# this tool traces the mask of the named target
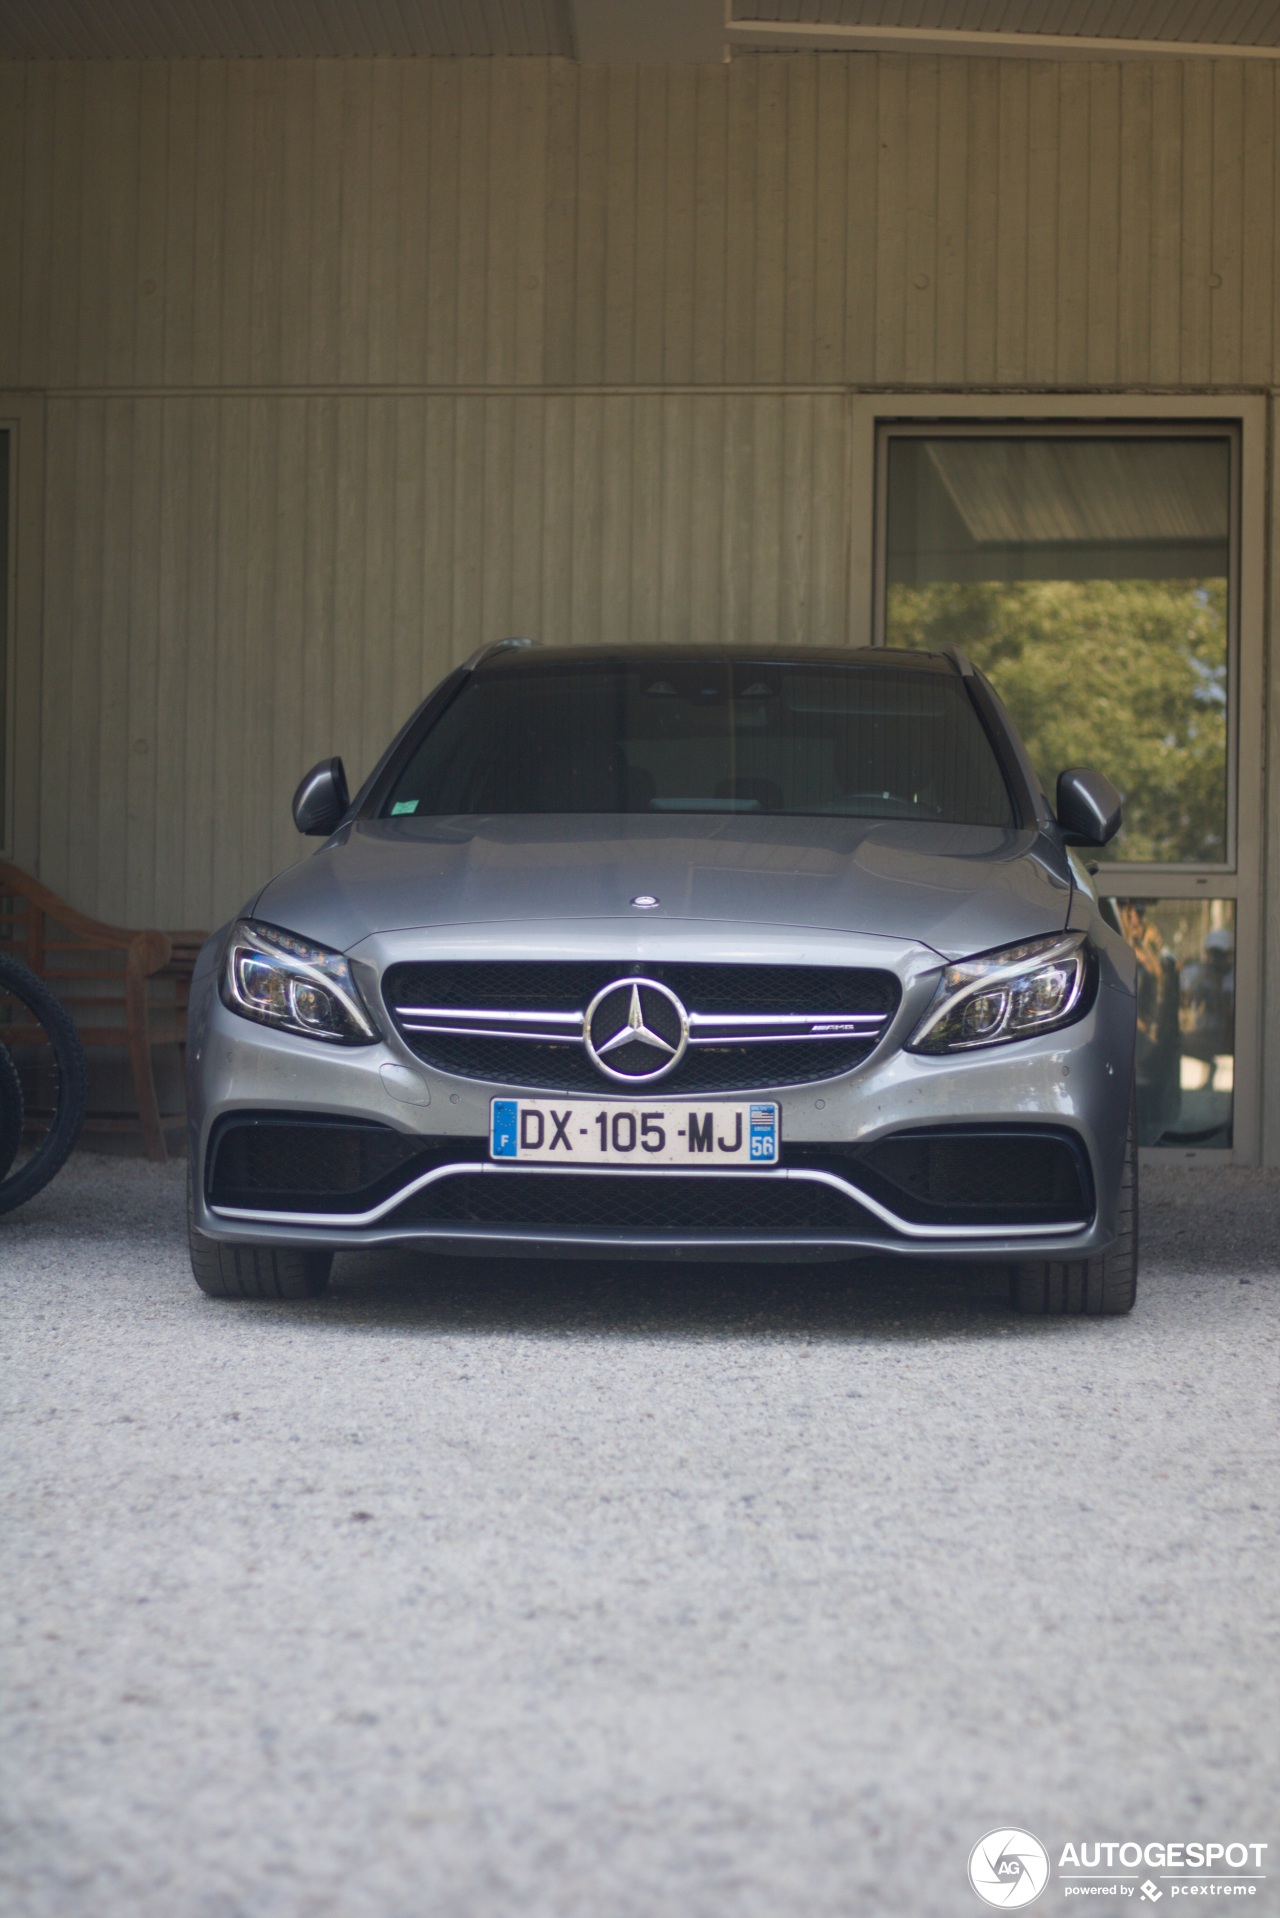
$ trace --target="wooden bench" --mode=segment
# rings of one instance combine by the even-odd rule
[[[104,924],[78,912],[23,870],[0,860],[0,951],[22,962],[49,984],[71,1011],[85,1048],[120,1047],[127,1053],[138,1109],[138,1120],[150,1159],[162,1162],[168,1158],[164,1126],[183,1123],[181,1114],[164,1120],[159,1112],[153,1068],[153,1047],[168,1043],[185,1048],[187,1006],[194,963],[207,935],[201,931],[128,930]],[[0,1022],[0,1041],[12,1047],[32,1038],[31,1026]],[[90,1115],[87,1124],[123,1123]]]

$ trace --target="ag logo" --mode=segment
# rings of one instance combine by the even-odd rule
[[[972,1849],[968,1864],[969,1879],[974,1891],[989,1905],[1010,1910],[1028,1905],[1044,1890],[1049,1874],[1049,1859],[1045,1847],[1031,1834],[1018,1828],[998,1828],[985,1835]]]

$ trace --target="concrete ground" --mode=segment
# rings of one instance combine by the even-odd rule
[[[965,1867],[974,1840],[1002,1823],[1029,1827],[1057,1858],[1066,1842],[1200,1840],[1270,1844],[1249,1909],[1280,1913],[1280,1586],[1277,1423],[1280,1178],[1247,1173],[1147,1175],[1145,1276],[1134,1317],[1112,1322],[1019,1322],[981,1284],[839,1271],[420,1263],[390,1255],[342,1260],[331,1297],[298,1307],[209,1302],[188,1279],[183,1240],[183,1168],[82,1156],[38,1202],[0,1222],[7,1358],[7,1918],[819,1918],[980,1913]],[[1037,1911],[1073,1907],[1057,1872]]]

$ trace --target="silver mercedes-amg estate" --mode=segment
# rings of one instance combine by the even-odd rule
[[[1100,773],[1064,771],[1051,808],[993,688],[962,656],[888,650],[552,649],[510,639],[483,650],[433,691],[351,801],[340,759],[308,773],[293,802],[296,825],[325,844],[260,890],[203,951],[192,996],[189,1052],[192,1269],[205,1292],[228,1298],[301,1298],[324,1288],[335,1250],[406,1242],[427,1252],[700,1259],[976,1261],[1008,1270],[1012,1302],[1030,1312],[1124,1313],[1133,1305],[1136,1269],[1135,998],[1133,953],[1104,918],[1080,848],[1105,844],[1119,828],[1120,796]]]

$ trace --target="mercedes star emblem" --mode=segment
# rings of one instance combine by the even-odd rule
[[[655,1081],[671,1071],[683,1055],[688,1042],[688,1016],[682,1003],[669,988],[653,980],[637,977],[620,979],[603,988],[592,1000],[584,1016],[584,1043],[593,1062],[604,1075],[621,1082],[639,1083]]]

